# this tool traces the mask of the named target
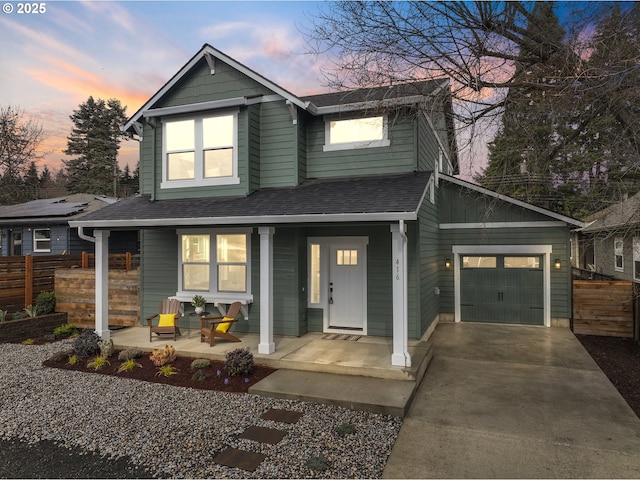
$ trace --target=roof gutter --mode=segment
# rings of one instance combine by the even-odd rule
[[[96,241],[95,237],[90,236],[84,233],[84,227],[82,226],[77,226],[78,232],[78,236],[82,239],[88,241],[92,243],[95,243]]]

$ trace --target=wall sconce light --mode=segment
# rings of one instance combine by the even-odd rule
[[[445,264],[444,262],[445,269],[449,270],[451,267],[451,259],[447,258],[446,260],[445,258]]]
[[[556,258],[558,259],[555,259],[554,264],[555,269],[560,269],[561,267],[561,263],[560,259]]]

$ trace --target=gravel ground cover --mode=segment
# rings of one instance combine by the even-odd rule
[[[65,348],[60,343],[41,345],[0,344],[0,451],[0,476],[7,478],[301,478],[379,478],[403,421],[399,418],[349,410],[344,408],[241,394],[196,389],[46,367],[41,364],[54,353]],[[214,457],[227,447],[264,454],[267,458],[252,472],[218,465],[213,462]],[[287,431],[285,437],[275,445],[259,443],[238,437],[250,426],[273,428]],[[272,408],[303,412],[302,418],[296,424],[285,424],[261,419],[261,414]],[[316,456],[326,460],[326,470],[313,470],[306,463]],[[350,425],[355,433],[339,434],[339,426]]]

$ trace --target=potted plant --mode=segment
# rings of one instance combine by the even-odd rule
[[[203,296],[199,295],[195,295],[192,299],[191,304],[195,309],[195,313],[199,315],[200,314],[204,311],[204,307],[206,303],[206,299]]]

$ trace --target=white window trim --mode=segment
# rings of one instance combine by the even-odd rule
[[[384,147],[390,146],[389,133],[388,119],[387,115],[377,115],[373,116],[340,119],[332,118],[325,118],[325,143],[323,147],[323,152],[334,151],[347,150],[371,148]],[[331,144],[330,141],[330,121],[353,120],[378,117],[383,117],[383,139],[379,140],[374,140],[362,142],[350,142]]]
[[[614,270],[618,272],[624,272],[624,239],[621,237],[616,237],[613,244],[614,250]],[[621,267],[617,267],[616,257],[619,255],[621,258]],[[619,254],[616,245],[619,241],[622,245],[622,249],[621,247]]]
[[[240,180],[238,170],[238,121],[239,109],[233,109],[212,113],[184,116],[178,116],[167,118],[162,124],[162,181],[160,185],[160,189],[165,189],[206,186],[230,185],[239,184]],[[202,122],[204,118],[210,118],[218,116],[227,116],[232,114],[234,126],[233,137],[234,141],[233,148],[233,175],[228,177],[208,178],[203,178],[204,162],[204,157],[202,143]],[[169,180],[167,177],[168,173],[166,139],[166,125],[167,121],[173,121],[186,120],[190,119],[195,121],[195,140],[194,179]]]
[[[251,264],[251,246],[252,228],[240,228],[238,229],[181,229],[177,230],[178,240],[178,288],[175,297],[179,299],[186,299],[185,302],[190,300],[194,295],[200,295],[204,297],[208,303],[216,304],[221,303],[231,303],[238,300],[244,304],[253,302],[251,279],[252,275]],[[216,235],[220,234],[246,234],[247,238],[247,243],[246,282],[247,288],[246,292],[230,292],[226,291],[220,292],[217,290],[218,272],[218,265],[216,251],[217,246]],[[182,243],[180,238],[184,235],[210,235],[210,291],[196,291],[182,290],[183,278]]]
[[[640,271],[636,271],[636,262],[640,262],[640,237],[635,235],[632,239],[632,244],[633,266],[633,281],[640,282],[640,278],[637,276],[640,275]]]
[[[33,248],[33,252],[43,253],[47,253],[51,252],[51,229],[49,228],[36,228],[32,230]],[[49,248],[45,249],[41,248],[36,248],[37,243],[36,236],[36,232],[38,232],[39,231],[48,231],[49,233]]]

